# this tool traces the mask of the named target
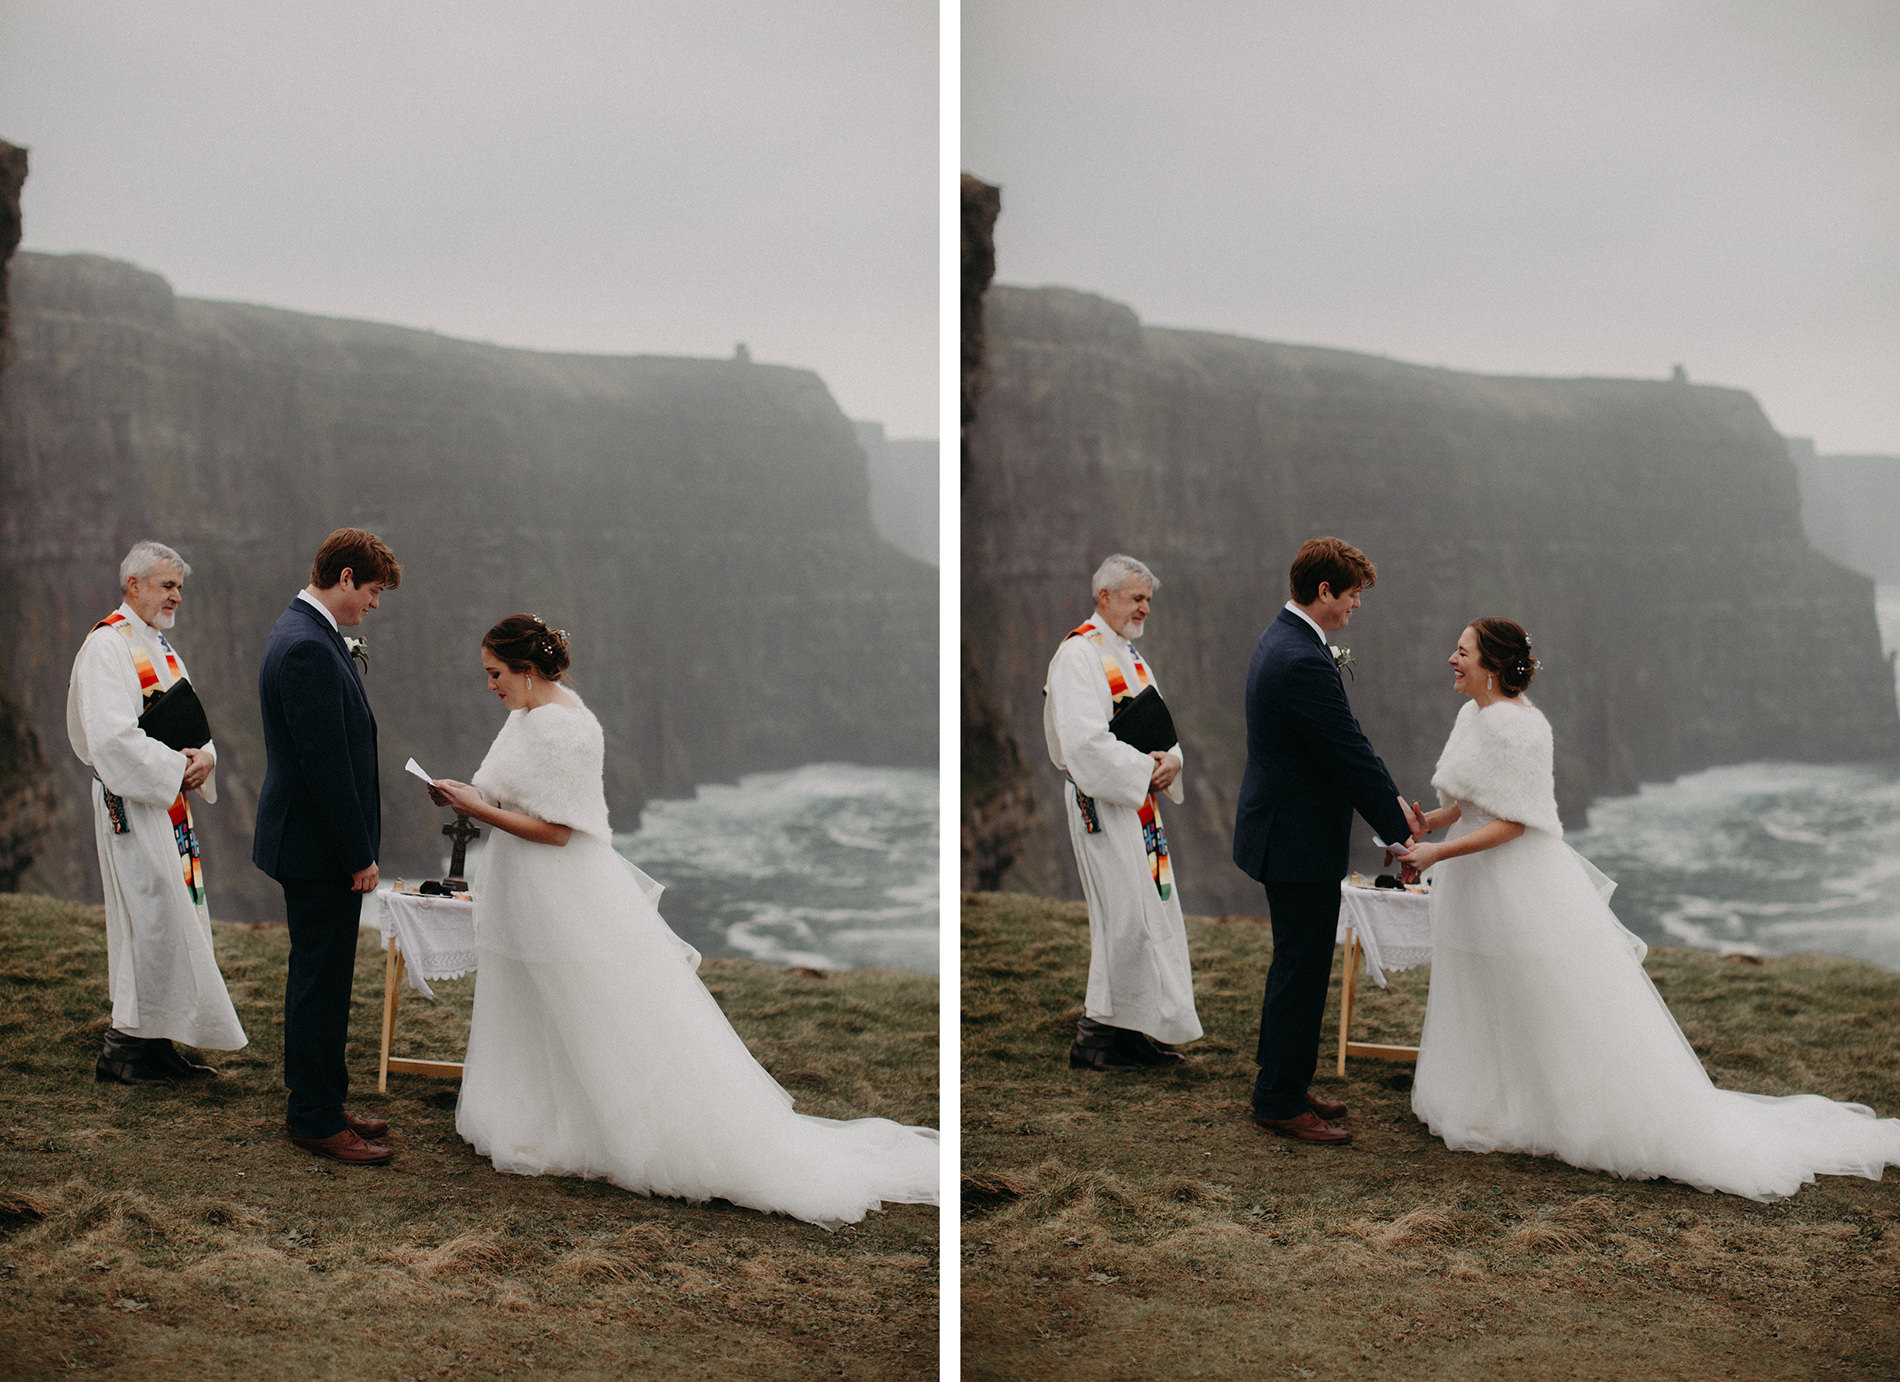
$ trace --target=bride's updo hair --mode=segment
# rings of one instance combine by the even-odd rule
[[[538,675],[550,682],[558,682],[570,664],[566,631],[549,626],[537,615],[523,613],[507,616],[491,628],[482,640],[482,646],[514,672]]]
[[[1532,651],[1531,641],[1523,628],[1514,621],[1499,617],[1486,617],[1472,621],[1470,626],[1476,636],[1481,665],[1497,677],[1499,689],[1508,697],[1517,697],[1528,687],[1540,666]]]

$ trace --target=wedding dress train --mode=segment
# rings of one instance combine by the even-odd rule
[[[835,1228],[887,1202],[938,1202],[938,1134],[885,1119],[833,1120],[794,1113],[793,1100],[752,1057],[694,971],[700,957],[667,927],[655,905],[661,888],[612,850],[600,784],[600,728],[585,707],[554,704],[512,713],[474,781],[493,802],[576,827],[566,846],[536,844],[493,830],[481,860],[475,895],[479,966],[456,1129],[501,1171],[602,1178],[631,1191],[701,1202],[714,1198]]]
[[[1415,1113],[1453,1150],[1527,1152],[1632,1179],[1666,1177],[1700,1188],[1766,1201],[1792,1194],[1821,1173],[1879,1178],[1888,1164],[1900,1165],[1900,1119],[1876,1119],[1868,1107],[1812,1095],[1771,1097],[1715,1088],[1641,964],[1647,948],[1615,918],[1606,899],[1614,885],[1559,838],[1553,801],[1544,811],[1536,783],[1517,781],[1527,742],[1536,758],[1536,727],[1542,725],[1544,780],[1548,781],[1548,725],[1527,703],[1466,707],[1433,782],[1463,806],[1454,838],[1493,819],[1471,797],[1486,798],[1507,819],[1542,821],[1505,845],[1441,862],[1432,871],[1433,970],[1413,1093]],[[1501,721],[1500,716],[1536,716],[1536,724]],[[1503,730],[1504,751],[1482,742]]]

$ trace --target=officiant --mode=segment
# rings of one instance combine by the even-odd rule
[[[1151,665],[1136,648],[1159,583],[1147,566],[1128,555],[1108,557],[1093,576],[1094,616],[1066,635],[1049,665],[1043,723],[1050,757],[1067,778],[1063,791],[1067,821],[1089,913],[1091,956],[1083,1015],[1070,1054],[1071,1067],[1104,1071],[1128,1071],[1177,1063],[1183,1058],[1169,1047],[1203,1035],[1195,1009],[1185,927],[1157,798],[1182,802],[1182,756]]]
[[[190,795],[215,803],[216,749],[182,660],[168,639],[190,570],[175,550],[144,540],[133,547],[119,567],[123,603],[90,631],[72,666],[67,711],[68,737],[77,756],[92,769],[93,820],[104,895],[111,1022],[95,1070],[97,1080],[132,1085],[161,1085],[216,1076],[216,1070],[179,1052],[174,1043],[215,1050],[239,1050],[247,1041],[216,963]]]

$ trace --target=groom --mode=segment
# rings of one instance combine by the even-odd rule
[[[1302,544],[1290,569],[1291,599],[1262,634],[1253,653],[1246,684],[1247,758],[1237,808],[1233,850],[1235,864],[1265,887],[1275,947],[1263,999],[1252,1112],[1258,1126],[1312,1144],[1344,1144],[1352,1134],[1326,1120],[1346,1116],[1346,1104],[1317,1097],[1307,1089],[1318,1063],[1319,1033],[1331,968],[1340,903],[1339,883],[1347,871],[1351,818],[1356,809],[1388,843],[1403,842],[1423,830],[1351,713],[1339,668],[1346,654],[1329,648],[1328,638],[1344,629],[1377,571],[1361,551],[1336,538],[1319,536]]]
[[[377,885],[380,820],[375,721],[342,629],[356,627],[400,581],[401,567],[383,541],[362,529],[342,528],[329,535],[314,560],[310,584],[293,599],[272,630],[258,678],[268,764],[258,801],[253,857],[255,864],[283,886],[291,945],[285,997],[284,1047],[290,1141],[306,1151],[352,1164],[381,1164],[393,1159],[392,1149],[366,1140],[388,1132],[386,1121],[353,1117],[343,1106],[348,1083],[345,1050],[361,901]]]

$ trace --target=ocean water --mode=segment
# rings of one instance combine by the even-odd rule
[[[1715,768],[1591,805],[1586,829],[1569,833],[1568,842],[1619,883],[1612,904],[1625,924],[1648,941],[1768,956],[1812,951],[1860,958],[1900,971],[1900,766],[1753,763]],[[1900,648],[1900,586],[1880,589],[1877,606],[1885,648]]]
[[[660,909],[671,927],[706,955],[736,955],[776,964],[832,969],[879,965],[935,974],[939,966],[939,779],[936,771],[821,763],[786,771],[748,775],[738,783],[701,786],[691,800],[649,802],[637,833],[615,836],[615,849],[667,887]]]

